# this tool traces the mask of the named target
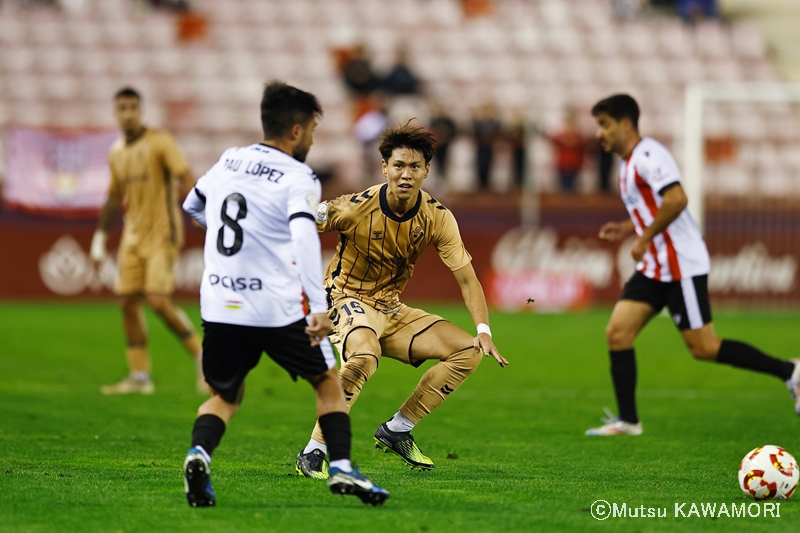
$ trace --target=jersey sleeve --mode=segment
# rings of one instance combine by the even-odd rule
[[[460,236],[457,223],[453,214],[448,210],[443,210],[441,218],[436,226],[433,243],[442,260],[451,271],[456,271],[468,265],[471,261],[471,256],[467,251]]]
[[[320,183],[312,173],[298,172],[285,177],[293,180],[289,189],[289,195],[287,203],[287,216],[290,221],[301,216],[316,222],[317,213],[321,191]]]
[[[180,176],[188,172],[190,168],[187,160],[174,138],[169,133],[163,133],[160,144],[163,165],[168,169],[171,176]]]
[[[351,210],[349,204],[351,195],[343,195],[332,200],[320,203],[316,213],[316,217],[317,229],[319,233],[337,230],[342,231],[346,229],[346,223],[347,217]]]
[[[209,185],[210,178],[206,177],[216,168],[216,164],[211,170],[200,178],[187,196],[182,206],[183,210],[191,216],[203,227],[207,227],[205,211],[206,201],[206,191]]]
[[[656,191],[660,194],[670,186],[681,182],[681,177],[677,165],[671,155],[665,150],[658,149],[645,152],[636,166],[636,170],[640,177],[646,181],[650,186],[652,190]]]
[[[108,194],[109,197],[113,196],[118,198],[122,198],[124,196],[124,192],[121,181],[116,171],[113,162],[110,157],[109,165],[110,175],[110,180]]]
[[[321,189],[320,183],[312,173],[299,172],[288,177],[293,180],[289,192],[289,197],[287,203],[287,212],[295,263],[297,267],[305,295],[308,299],[311,314],[327,312],[327,303],[322,284],[322,267],[319,235],[314,231],[314,227]]]

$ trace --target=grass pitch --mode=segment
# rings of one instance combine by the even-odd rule
[[[487,358],[465,385],[413,432],[423,451],[437,462],[433,472],[410,471],[398,458],[377,451],[371,433],[402,404],[429,363],[417,370],[387,359],[367,384],[353,412],[353,458],[370,477],[393,493],[382,508],[366,508],[356,498],[340,499],[329,494],[324,483],[300,478],[294,471],[294,456],[307,440],[314,420],[313,395],[309,385],[294,382],[268,358],[248,378],[245,402],[215,454],[211,472],[219,507],[208,509],[189,509],[184,496],[181,468],[197,406],[203,401],[194,391],[193,367],[179,345],[153,316],[148,314],[156,395],[102,397],[98,387],[126,374],[120,316],[114,305],[57,305],[1,304],[0,309],[0,531],[160,532],[271,531],[471,532],[498,531],[797,531],[800,527],[800,495],[780,506],[780,517],[674,517],[674,504],[710,503],[749,504],[737,487],[737,468],[742,455],[759,444],[779,444],[800,458],[800,419],[794,415],[788,390],[774,378],[692,360],[668,318],[656,318],[637,343],[639,370],[639,407],[645,430],[643,437],[589,438],[582,431],[598,423],[604,406],[614,407],[603,334],[609,311],[559,315],[492,315],[495,343],[512,364],[504,370]],[[798,314],[716,314],[715,323],[719,335],[748,341],[781,358],[797,356]],[[667,518],[612,518],[597,522],[588,509],[598,499],[634,507],[666,508]],[[469,315],[459,307],[425,307],[472,331]],[[187,309],[199,325],[197,308]]]

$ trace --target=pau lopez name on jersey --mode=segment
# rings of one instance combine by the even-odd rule
[[[237,291],[242,291],[246,290],[259,291],[263,289],[263,284],[261,279],[257,278],[252,278],[240,277],[236,278],[229,276],[221,276],[211,273],[209,276],[209,282],[211,286],[220,285],[225,288]]]
[[[279,183],[281,178],[284,176],[284,172],[271,168],[262,162],[254,161],[248,161],[243,173],[263,178],[270,182]],[[233,172],[237,172],[240,170],[243,159],[226,159],[223,168],[226,170]]]

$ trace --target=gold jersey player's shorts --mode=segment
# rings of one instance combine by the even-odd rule
[[[334,296],[333,305],[329,311],[329,316],[335,327],[329,338],[345,361],[349,355],[347,351],[347,338],[350,332],[358,328],[367,328],[375,332],[381,347],[381,357],[388,357],[416,367],[421,365],[425,360],[412,360],[410,354],[414,339],[436,323],[446,321],[442,317],[399,303],[396,309],[388,310],[379,309],[364,301],[342,295]]]
[[[174,292],[175,278],[175,266],[179,257],[179,249],[174,246],[168,244],[158,247],[152,248],[143,253],[140,247],[132,246],[121,247],[118,254],[119,274],[114,291],[119,295],[126,295],[138,293],[170,295]]]

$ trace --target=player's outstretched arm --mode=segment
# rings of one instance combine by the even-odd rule
[[[122,196],[112,191],[110,191],[99,218],[97,228],[94,234],[90,247],[90,259],[96,268],[106,255],[106,245],[108,233],[112,227],[121,207],[122,201]]]
[[[320,243],[312,215],[301,212],[301,216],[297,216],[291,220],[289,225],[295,262],[298,268],[302,286],[307,297],[310,309],[307,326],[304,331],[309,337],[312,346],[316,346],[329,334],[333,327],[327,315],[327,306],[325,294],[322,287]]]
[[[309,337],[312,346],[317,346],[333,329],[333,325],[327,313],[315,313],[308,316],[308,325],[304,331]]]
[[[489,320],[488,309],[482,287],[470,262],[464,267],[453,272],[454,276],[460,287],[466,305],[478,329],[478,334],[474,337],[473,342],[475,349],[493,357],[502,368],[510,363],[499,353],[493,342],[488,324]]]
[[[600,238],[608,243],[612,244],[624,238],[633,233],[635,229],[632,221],[629,219],[621,222],[608,222],[602,227],[598,235]]]

